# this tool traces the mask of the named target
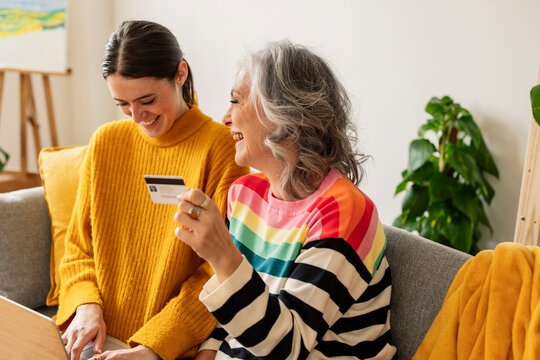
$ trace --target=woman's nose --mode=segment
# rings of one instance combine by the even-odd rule
[[[133,120],[138,123],[139,122],[144,120],[145,113],[146,112],[135,106],[133,106],[129,108],[130,114]]]
[[[230,127],[232,124],[232,122],[230,114],[231,111],[230,106],[229,108],[225,114],[222,118],[221,123],[226,126]]]

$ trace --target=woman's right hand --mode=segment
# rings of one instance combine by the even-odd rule
[[[94,341],[94,353],[101,354],[103,349],[103,345],[106,335],[106,326],[103,317],[103,312],[101,306],[94,303],[80,305],[77,309],[75,316],[62,336],[67,352],[71,360],[79,360],[81,352],[90,341]]]

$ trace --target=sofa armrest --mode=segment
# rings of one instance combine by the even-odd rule
[[[390,266],[392,278],[391,313],[391,323],[392,339],[398,350],[398,358],[403,359],[411,359],[425,336],[441,307],[447,292],[456,274],[461,267],[471,256],[467,254],[424,238],[401,229],[386,225],[384,227],[387,240],[386,256]]]
[[[49,214],[42,187],[37,187],[0,194],[0,294],[14,301],[31,308],[36,308],[45,305],[46,296],[50,288],[50,259],[51,237],[51,226]]]

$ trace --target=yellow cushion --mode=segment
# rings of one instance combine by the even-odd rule
[[[51,222],[52,243],[51,248],[51,257],[50,272],[51,288],[48,295],[46,303],[50,306],[58,305],[60,286],[60,282],[58,270],[59,265],[64,252],[64,239],[70,220],[75,202],[82,163],[87,150],[87,146],[70,146],[72,147],[54,148],[48,148],[41,151],[39,157],[39,163],[40,173],[44,188],[45,196],[48,206]]]

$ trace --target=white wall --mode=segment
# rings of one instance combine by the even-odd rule
[[[375,201],[384,222],[389,223],[400,213],[401,198],[392,196],[402,170],[406,167],[408,145],[427,116],[423,109],[430,97],[448,94],[471,111],[482,131],[501,173],[500,180],[490,179],[496,191],[495,199],[487,212],[495,231],[492,237],[487,234],[483,246],[492,247],[500,241],[512,241],[530,117],[528,92],[535,82],[540,58],[540,23],[535,15],[540,14],[540,3],[532,0],[513,1],[507,0],[455,0],[451,2],[416,0],[404,2],[396,0],[363,1],[355,0],[318,1],[308,0],[260,2],[249,0],[232,0],[228,1],[142,0],[71,0],[70,14],[79,32],[70,42],[74,73],[60,100],[56,97],[57,112],[62,113],[65,129],[61,136],[62,145],[86,142],[94,129],[101,123],[120,116],[109,96],[99,71],[103,46],[110,31],[124,19],[147,19],[162,23],[175,33],[193,70],[201,108],[218,121],[228,106],[228,96],[237,64],[247,50],[267,40],[287,38],[313,47],[333,64],[353,99],[360,138],[360,149],[374,157],[367,165],[367,178],[362,187]],[[12,137],[6,136],[5,117],[2,113],[0,146],[13,148]]]

